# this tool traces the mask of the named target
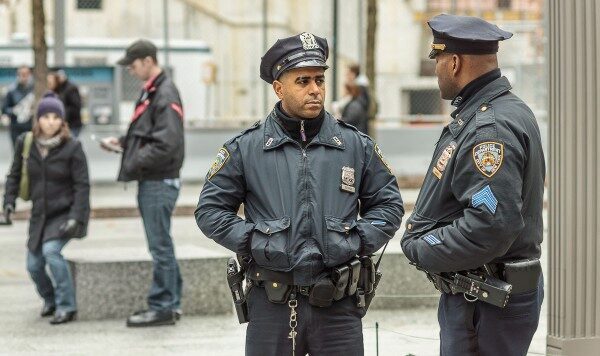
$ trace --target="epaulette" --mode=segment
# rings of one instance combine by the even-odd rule
[[[261,120],[259,120],[257,121],[249,127],[245,129],[235,136],[233,137],[224,144],[229,144],[236,140],[238,138],[246,134],[247,133],[252,131],[260,127],[261,123]]]
[[[367,134],[364,133],[354,126],[340,119],[336,119],[337,122],[341,125],[350,129],[351,129],[356,132],[360,135],[365,137],[370,138]]]
[[[476,136],[478,141],[483,140],[492,139],[496,139],[498,136],[496,125],[496,120],[493,106],[489,103],[484,103],[476,110]]]

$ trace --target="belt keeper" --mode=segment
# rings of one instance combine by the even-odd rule
[[[357,288],[356,297],[356,304],[358,308],[364,308],[366,304],[365,303],[365,294],[362,288]]]

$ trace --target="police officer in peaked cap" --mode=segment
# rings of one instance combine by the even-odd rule
[[[441,355],[525,355],[538,325],[543,295],[543,280],[539,261],[543,231],[543,198],[545,167],[539,128],[533,113],[527,105],[511,91],[511,85],[498,68],[497,54],[499,42],[510,38],[512,34],[478,18],[443,14],[432,18],[428,23],[433,33],[433,42],[429,56],[436,61],[436,73],[442,98],[450,101],[457,108],[451,113],[452,121],[443,129],[425,178],[413,213],[407,221],[401,244],[407,258],[430,274],[435,286],[442,292],[438,310]],[[438,277],[448,273],[469,271],[486,279],[493,277],[508,283],[512,288],[507,305],[503,308],[473,298],[470,294],[454,293],[448,281]]]
[[[365,278],[370,274],[360,274],[367,265],[365,258],[383,247],[399,228],[404,211],[396,179],[387,165],[380,149],[370,138],[353,127],[335,119],[324,108],[328,45],[325,39],[306,32],[298,35],[278,40],[263,56],[260,65],[260,77],[271,85],[279,100],[267,117],[224,144],[208,173],[195,214],[198,226],[206,236],[239,255],[246,265],[246,275],[250,284],[246,294],[249,324],[247,330],[246,355],[363,355],[363,346],[361,318],[365,315]],[[238,209],[244,202],[244,218],[237,215]]]

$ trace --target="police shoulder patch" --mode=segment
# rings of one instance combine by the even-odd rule
[[[376,145],[375,143],[374,149],[376,153],[379,157],[382,162],[388,170],[391,174],[392,172],[392,171],[389,165],[385,159],[381,150],[377,143]]]
[[[212,178],[225,164],[231,155],[229,153],[225,147],[222,147],[218,152],[214,162],[212,164],[209,170],[207,177],[208,180]]]
[[[487,141],[475,145],[473,149],[473,158],[476,168],[486,177],[490,178],[499,171],[503,161],[504,151],[504,144],[494,141]]]

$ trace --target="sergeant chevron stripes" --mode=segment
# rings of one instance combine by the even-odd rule
[[[487,185],[482,189],[478,192],[472,196],[472,205],[475,209],[481,205],[486,206],[491,213],[494,215],[497,207],[498,201],[494,195],[489,185]]]
[[[433,246],[438,245],[443,243],[434,235],[430,234],[424,237],[423,238],[429,245]]]

